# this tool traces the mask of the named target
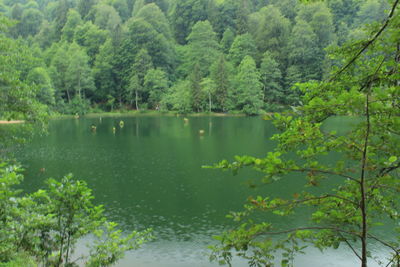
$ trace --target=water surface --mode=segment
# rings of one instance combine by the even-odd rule
[[[274,143],[268,139],[276,132],[271,123],[258,117],[190,117],[188,123],[181,117],[153,116],[137,116],[135,117],[121,117],[66,119],[55,120],[50,123],[48,135],[36,138],[22,148],[17,157],[23,163],[26,170],[25,189],[32,191],[42,187],[45,179],[51,177],[56,178],[71,172],[75,177],[86,181],[93,190],[96,203],[105,205],[109,218],[117,222],[127,231],[150,227],[154,229],[155,240],[137,251],[131,252],[116,266],[174,267],[219,266],[215,263],[209,263],[207,246],[213,243],[213,236],[234,225],[232,221],[225,217],[228,212],[241,210],[247,196],[268,195],[292,195],[300,188],[304,181],[295,176],[288,178],[289,183],[279,184],[259,189],[251,189],[246,185],[248,181],[260,177],[259,173],[245,171],[234,177],[228,172],[200,168],[215,163],[223,159],[232,159],[236,155],[248,155],[263,156],[274,148]],[[306,256],[297,257],[296,266],[354,266],[357,262],[347,248],[342,248],[323,255],[315,250],[309,250]],[[288,218],[267,217],[266,220],[277,222],[285,226],[298,226],[306,223],[305,215],[299,214]],[[248,266],[243,260],[236,259],[233,266]],[[120,127],[120,120],[124,121],[124,127]],[[96,126],[96,131],[91,130],[92,125]],[[84,249],[81,245],[79,251],[84,253]],[[328,256],[332,259],[327,263]]]

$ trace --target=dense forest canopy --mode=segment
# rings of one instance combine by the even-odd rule
[[[0,0],[0,13],[6,27],[2,26],[1,38],[7,48],[15,54],[13,64],[4,64],[24,86],[35,88],[30,94],[36,95],[36,101],[60,113],[85,113],[91,108],[100,110],[127,109],[142,109],[175,110],[179,112],[199,112],[204,111],[227,112],[237,111],[257,115],[261,110],[274,111],[286,106],[298,104],[299,91],[292,88],[295,83],[323,79],[336,61],[327,57],[327,48],[341,45],[347,41],[363,38],[365,34],[364,27],[366,23],[380,22],[385,18],[388,5],[386,0],[330,0],[305,4],[297,0],[57,0]],[[0,117],[10,118],[14,115],[0,110]]]

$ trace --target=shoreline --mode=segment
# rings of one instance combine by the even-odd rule
[[[21,124],[26,122],[22,120],[8,120],[10,121],[4,120],[0,120],[0,125],[15,124]]]
[[[151,111],[137,111],[117,112],[119,111],[113,112],[109,112],[89,113],[76,117],[76,115],[71,115],[59,114],[51,116],[51,119],[75,118],[84,118],[107,117],[113,117],[128,116],[126,117],[133,116],[131,117],[138,116],[159,116],[182,117],[221,117],[246,117],[246,114],[240,113],[234,114],[236,113],[205,113],[207,112],[199,113],[194,113],[182,114],[174,112],[165,112],[155,111],[149,110]]]

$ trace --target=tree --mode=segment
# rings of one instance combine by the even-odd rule
[[[189,76],[189,80],[191,93],[191,102],[192,110],[198,112],[200,112],[203,108],[203,93],[201,89],[201,85],[202,75],[200,69],[199,64],[196,64],[193,69],[193,70]]]
[[[63,43],[59,45],[54,44],[49,50],[54,50],[54,54],[52,54],[50,60],[51,60],[50,65],[50,75],[52,79],[54,86],[56,90],[56,99],[60,100],[65,97],[69,103],[72,98],[72,93],[66,85],[66,78],[64,74],[66,73],[69,65],[69,59],[70,55],[68,53],[68,43]]]
[[[263,106],[263,100],[262,85],[260,81],[260,75],[256,67],[255,62],[253,58],[249,56],[245,56],[238,68],[238,73],[235,78],[235,90],[231,92],[230,98],[231,104],[233,108],[241,111],[249,115],[259,114],[260,111]]]
[[[198,21],[193,27],[192,31],[188,37],[188,49],[186,59],[186,68],[189,74],[193,69],[197,64],[202,78],[209,73],[210,64],[211,65],[219,55],[219,44],[216,39],[216,35],[212,28],[211,24],[207,21]]]
[[[388,1],[373,0],[369,0],[362,3],[359,10],[356,15],[356,19],[355,24],[358,26],[360,26],[368,23],[379,22],[383,21],[385,18],[385,11],[389,8],[387,2]]]
[[[234,41],[231,46],[229,52],[229,59],[233,62],[235,66],[238,66],[241,62],[245,56],[251,56],[252,58],[256,58],[257,50],[252,36],[248,33],[245,34],[239,35],[234,39]]]
[[[271,54],[268,51],[264,53],[260,68],[260,73],[261,81],[263,85],[263,98],[264,102],[283,104],[285,103],[285,99],[286,97],[283,91],[282,84],[282,75],[277,62],[272,58]]]
[[[74,36],[76,29],[82,22],[82,21],[81,17],[79,13],[73,9],[70,9],[67,16],[67,20],[62,30],[62,39],[68,42],[72,42],[74,38]]]
[[[322,49],[323,49],[330,45],[335,41],[336,37],[334,32],[335,28],[333,23],[331,11],[324,2],[316,2],[305,5],[302,5],[302,7],[299,11],[297,18],[298,22],[300,20],[307,22],[311,27],[313,31],[316,35],[318,39],[317,45]]]
[[[216,86],[213,80],[209,78],[204,78],[201,82],[200,84],[203,92],[207,95],[208,100],[209,112],[211,113],[213,108],[212,99],[213,94],[215,93],[216,87]]]
[[[283,16],[280,11],[276,7],[272,6],[266,6],[259,11],[253,19],[256,19],[255,26],[251,30],[255,39],[256,45],[258,48],[259,52],[263,54],[266,51],[271,51],[275,60],[277,60],[281,67],[283,67],[287,65],[286,49],[289,37],[290,29],[290,21]]]
[[[74,40],[81,46],[85,48],[88,55],[90,59],[89,62],[90,66],[93,66],[95,59],[99,52],[100,46],[104,44],[108,36],[108,32],[99,28],[99,27],[95,25],[90,21],[89,21],[84,24],[79,26],[75,30],[75,35]]]
[[[220,45],[223,50],[224,53],[228,53],[234,40],[235,40],[235,35],[231,28],[227,28],[224,32],[222,38],[220,42]]]
[[[162,11],[155,3],[151,3],[144,6],[139,10],[136,16],[136,17],[141,18],[145,21],[152,25],[155,30],[160,34],[164,35],[164,36],[168,41],[172,41],[172,33],[167,19]]]
[[[55,91],[50,77],[47,70],[46,69],[41,67],[38,67],[31,70],[27,78],[27,82],[32,85],[37,87],[38,88],[37,95],[37,99],[42,103],[49,106],[55,104]]]
[[[61,35],[62,31],[62,30],[64,26],[67,21],[67,16],[69,8],[69,5],[67,0],[62,0],[58,2],[55,11],[55,36],[56,36],[58,40]]]
[[[115,9],[115,8],[109,5],[105,4],[99,4],[95,6],[94,13],[94,24],[98,26],[100,28],[105,30],[109,30],[111,32],[119,25],[123,22],[122,21],[118,13]]]
[[[161,105],[163,109],[179,111],[177,112],[182,113],[188,113],[192,111],[191,94],[189,81],[183,80],[177,82],[172,86],[168,90],[166,94],[162,97]]]
[[[97,0],[79,0],[78,4],[77,9],[83,19],[85,19],[88,14],[95,4],[96,4]]]
[[[149,69],[144,79],[144,85],[145,89],[149,94],[148,102],[150,106],[156,109],[160,109],[160,103],[164,94],[165,94],[167,89],[168,89],[169,83],[168,78],[167,80],[167,75],[163,70],[159,69]]]
[[[32,8],[28,8],[30,9],[25,9],[22,14],[21,21],[19,26],[21,35],[25,37],[30,35],[33,36],[37,34],[38,33],[43,20],[43,15],[39,10]]]
[[[43,121],[45,117],[45,107],[39,103],[36,98],[36,89],[23,80],[23,72],[20,65],[29,62],[31,57],[28,47],[23,46],[18,42],[7,37],[6,34],[11,24],[11,22],[0,14],[0,98],[0,118],[12,120],[13,119],[23,119],[29,121]],[[27,67],[32,67],[29,63]]]
[[[171,17],[172,27],[174,31],[176,41],[180,44],[186,44],[187,37],[192,30],[192,27],[199,21],[203,21],[207,19],[207,13],[206,15],[207,5],[207,0],[176,0],[173,4],[171,11]]]
[[[146,49],[141,49],[136,56],[135,61],[131,69],[132,72],[130,77],[129,84],[130,98],[132,102],[133,96],[134,95],[136,109],[139,110],[138,101],[139,103],[139,96],[146,100],[148,96],[144,95],[145,91],[144,82],[145,84],[145,77],[148,71],[153,68],[151,58],[148,53]]]
[[[73,42],[68,49],[68,54],[73,55],[68,62],[68,66],[65,73],[65,85],[69,92],[74,92],[78,99],[84,99],[87,92],[88,93],[92,93],[95,89],[94,82],[91,70],[88,63],[89,59],[84,50],[80,46]]]
[[[231,77],[231,68],[228,62],[227,63],[223,54],[221,54],[218,60],[214,62],[210,69],[210,76],[213,81],[215,85],[215,100],[214,107],[216,110],[225,112],[228,108],[227,99],[229,92],[232,88]]]
[[[313,31],[311,27],[306,21],[298,20],[295,26],[293,27],[290,41],[288,45],[289,47],[289,53],[288,57],[290,66],[297,66],[301,72],[301,79],[294,82],[303,82],[307,81],[311,79],[320,79],[322,76],[322,70],[323,52],[318,46],[318,37]]]
[[[114,60],[115,50],[112,44],[112,40],[108,39],[99,49],[99,52],[96,57],[93,69],[93,75],[96,87],[96,90],[94,96],[94,100],[101,101],[107,99],[107,96],[113,96],[113,98],[116,98],[117,94],[116,90],[117,86],[117,75],[115,71],[114,64]]]
[[[245,211],[231,214],[235,219],[242,220],[242,225],[233,231],[225,233],[219,238],[223,244],[215,248],[215,252],[224,260],[230,260],[233,248],[255,266],[271,265],[277,251],[283,251],[282,266],[292,266],[293,255],[304,250],[304,242],[322,249],[346,246],[360,261],[360,267],[366,267],[369,259],[375,256],[371,246],[379,244],[386,248],[388,258],[382,260],[385,266],[398,266],[400,258],[399,229],[393,226],[399,219],[399,197],[398,190],[400,183],[398,178],[400,165],[399,142],[400,123],[398,115],[400,101],[398,75],[399,54],[396,41],[400,34],[400,16],[394,15],[398,10],[398,1],[393,1],[393,6],[388,19],[378,31],[374,28],[372,37],[360,43],[351,43],[351,49],[344,47],[335,56],[341,58],[345,65],[335,69],[328,81],[307,83],[300,86],[304,96],[302,100],[304,105],[287,114],[275,114],[274,124],[281,131],[272,138],[278,142],[277,147],[264,158],[246,157],[236,157],[234,162],[223,161],[216,167],[236,171],[247,166],[263,173],[261,184],[288,182],[287,175],[293,172],[304,176],[305,187],[291,197],[285,198],[262,197],[250,198]],[[292,215],[303,211],[298,209],[306,205],[310,211],[308,224],[293,228],[276,228],[273,223],[252,221],[246,216],[254,212],[272,213],[278,216]],[[336,129],[327,126],[329,118],[341,116],[340,128]],[[317,191],[312,189],[331,179],[331,187]],[[380,225],[387,225],[385,237],[382,237],[380,231],[376,231]],[[324,156],[334,154],[338,156],[336,161],[325,161]]]

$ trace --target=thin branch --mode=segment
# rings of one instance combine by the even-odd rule
[[[343,233],[358,237],[360,238],[361,236],[357,233],[348,231],[334,227],[298,227],[300,228],[295,228],[282,231],[274,232],[262,232],[255,235],[253,236],[255,237],[263,235],[277,235],[286,234],[299,231],[306,230],[331,230],[339,233]]]
[[[351,176],[340,173],[339,173],[332,171],[325,170],[311,169],[305,168],[301,168],[299,169],[287,169],[287,171],[300,172],[313,172],[327,174],[335,175],[340,176],[344,178],[346,178],[355,182],[360,183],[360,181],[355,178]]]
[[[400,0],[396,0],[392,7],[392,8],[389,15],[385,21],[385,22],[378,32],[374,35],[372,39],[370,39],[354,57],[343,67],[331,78],[330,77],[329,81],[333,81],[334,80],[340,75],[351,65],[355,62],[358,58],[370,45],[374,43],[386,28],[389,24],[389,23],[395,12],[395,10]]]
[[[361,257],[355,249],[341,233],[338,234],[341,236],[342,239],[343,237],[344,241],[353,252],[361,261],[362,258]]]
[[[387,247],[393,250],[394,252],[399,253],[400,251],[400,249],[398,248],[396,248],[390,244],[386,242],[371,234],[368,234],[368,237],[377,241]]]
[[[350,203],[358,207],[359,205],[360,204],[350,199],[345,198],[337,195],[329,194],[328,195],[324,195],[322,196],[309,198],[293,201],[290,202],[285,204],[272,207],[268,207],[263,209],[261,209],[266,211],[269,210],[274,210],[284,208],[290,206],[296,206],[303,203],[308,202],[321,200],[329,198],[334,198],[342,200]]]

